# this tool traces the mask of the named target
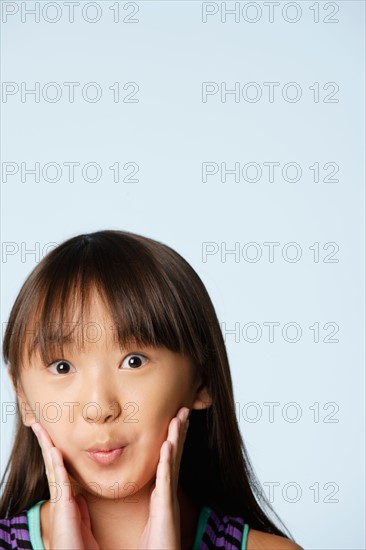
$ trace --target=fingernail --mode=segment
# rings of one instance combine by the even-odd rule
[[[187,408],[186,409],[184,412],[184,421],[188,421],[189,416],[190,412],[190,410],[191,409]]]

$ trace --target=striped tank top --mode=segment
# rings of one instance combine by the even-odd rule
[[[200,512],[195,539],[192,550],[214,550],[218,549],[227,550],[246,550],[247,539],[249,528],[242,517],[230,516],[221,514],[208,506],[203,506]],[[0,520],[0,550],[14,550],[18,549],[29,550],[45,550],[41,536],[40,511],[40,507],[46,500],[42,500],[29,509],[22,512],[8,519],[4,519]]]

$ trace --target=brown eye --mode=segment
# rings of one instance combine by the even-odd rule
[[[60,361],[56,361],[49,366],[48,369],[54,374],[59,374],[61,375],[68,374],[71,372],[76,372],[76,369],[68,361],[62,360],[58,360]]]
[[[143,366],[144,362],[148,361],[148,360],[144,355],[138,354],[128,354],[130,355],[126,356],[122,363],[122,367],[129,369],[136,369],[142,366]]]

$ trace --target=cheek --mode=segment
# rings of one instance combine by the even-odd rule
[[[41,422],[46,429],[54,445],[58,448],[63,451],[67,449],[70,445],[70,441],[72,441],[72,437],[70,437],[73,431],[73,423],[70,422],[67,415],[67,411],[63,410],[60,412],[59,416],[56,421],[51,420],[51,415],[55,415],[55,409],[51,409],[49,406],[49,410],[47,415],[43,415],[43,418]]]
[[[150,388],[150,392],[144,392],[139,395],[139,411],[138,415],[140,427],[144,432],[157,434],[167,428],[170,420],[174,417],[180,405],[182,398],[179,391],[167,381],[166,384],[160,384]]]
[[[64,405],[62,401],[56,397],[49,395],[48,400],[42,399],[44,400],[37,399],[36,403],[40,410],[39,421],[46,430],[50,437],[53,444],[65,454],[70,455],[73,443],[77,438],[75,434],[77,430],[77,420],[75,412],[73,408]]]
[[[144,447],[147,453],[155,453],[159,454],[161,446],[168,436],[169,424],[185,401],[184,396],[179,392],[170,390],[167,383],[164,389],[155,393],[151,393],[144,398],[141,397],[138,415],[138,422],[135,427],[137,438]]]

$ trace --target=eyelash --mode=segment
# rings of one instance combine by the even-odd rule
[[[71,362],[67,360],[63,359],[58,359],[60,360],[56,360],[49,364],[46,368],[51,371],[51,367],[56,366],[57,368],[57,364],[62,363],[66,363],[70,365],[71,366],[73,366]],[[126,355],[122,361],[121,364],[123,364],[126,359],[130,357],[137,357],[135,356],[141,357],[148,361],[148,359],[145,355],[138,353],[131,353],[127,355]],[[138,370],[145,366],[144,364],[142,365],[134,368],[122,369],[120,370]],[[54,374],[60,374],[62,377],[62,373],[53,373]],[[72,372],[76,372],[76,370],[74,371],[70,371]],[[69,372],[65,374],[70,374]]]

